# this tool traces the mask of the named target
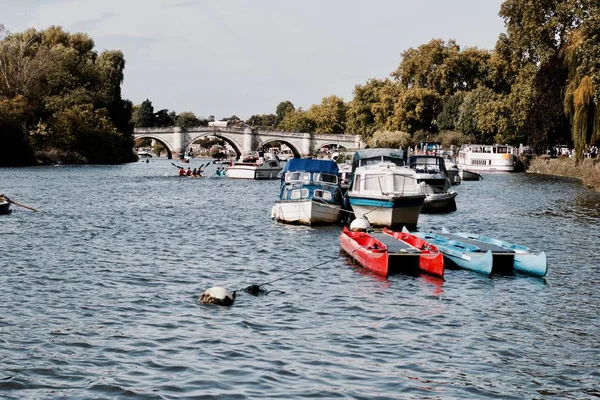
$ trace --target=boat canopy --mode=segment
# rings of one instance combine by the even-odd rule
[[[404,166],[406,159],[406,152],[401,149],[375,148],[377,149],[368,149],[358,150],[354,153],[353,162],[353,170],[360,166],[371,165],[375,165],[387,161],[391,162],[399,166]]]
[[[282,174],[291,171],[318,172],[331,174],[336,175],[339,170],[338,164],[331,160],[305,159],[294,158],[289,160],[283,170]]]

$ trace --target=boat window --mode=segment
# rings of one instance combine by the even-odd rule
[[[378,192],[385,191],[385,175],[381,174],[370,174],[365,176],[365,191],[376,191]]]
[[[295,200],[304,198],[308,198],[308,189],[295,189],[291,191],[290,199]]]
[[[270,161],[269,164],[269,166],[274,168],[278,167],[278,163],[275,161]]]
[[[321,198],[324,200],[330,200],[332,199],[332,195],[331,192],[322,190],[315,190],[314,193],[314,197],[317,198]]]
[[[356,191],[360,192],[361,190],[360,183],[361,185],[361,177],[360,175],[356,175],[354,179],[354,181],[353,190]]]
[[[310,178],[310,174],[307,172],[287,172],[285,178],[286,182],[301,181],[305,182],[309,182]]]
[[[505,154],[509,152],[508,151],[507,147],[503,146],[498,146],[497,149],[497,153],[501,154]]]
[[[338,183],[338,178],[336,175],[323,173],[314,173],[313,178],[315,182],[327,183],[336,184]]]
[[[402,192],[406,189],[410,187],[415,183],[414,179],[401,175],[396,174],[395,176],[394,174],[394,192]]]

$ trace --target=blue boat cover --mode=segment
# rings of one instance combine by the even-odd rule
[[[295,158],[288,160],[282,172],[284,174],[289,171],[319,172],[333,174],[337,174],[339,170],[338,164],[331,160],[305,159]]]

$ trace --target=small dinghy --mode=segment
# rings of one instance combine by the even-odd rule
[[[3,215],[11,213],[10,206],[11,203],[3,199],[5,198],[1,197],[0,198],[0,215]]]
[[[380,275],[385,276],[401,272],[415,275],[422,271],[438,277],[443,277],[444,268],[443,257],[436,247],[409,233],[403,232],[393,232],[386,229],[381,233],[353,232],[344,227],[340,239],[340,247],[362,266]]]
[[[513,263],[512,267],[515,272],[526,274],[538,277],[544,277],[547,272],[547,261],[545,253],[543,252],[536,254],[528,247],[511,243],[501,240],[480,235],[471,233],[458,232],[453,234],[455,235],[470,240],[492,245],[513,252]],[[442,230],[443,232],[448,233],[450,232]]]

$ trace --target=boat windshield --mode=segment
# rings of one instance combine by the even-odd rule
[[[371,191],[382,192],[386,191],[386,184],[385,186],[386,180],[384,174],[368,174],[363,177],[364,181],[364,187],[365,191]]]
[[[394,181],[394,192],[404,192],[406,189],[411,188],[411,190],[416,183],[416,182],[412,177],[408,177],[403,175],[396,174],[395,173],[393,183]]]
[[[313,180],[316,182],[322,183],[337,184],[338,182],[338,178],[336,175],[324,173],[314,173],[313,176]]]
[[[287,172],[285,175],[285,181],[288,182],[309,182],[310,180],[310,173],[306,172]]]

